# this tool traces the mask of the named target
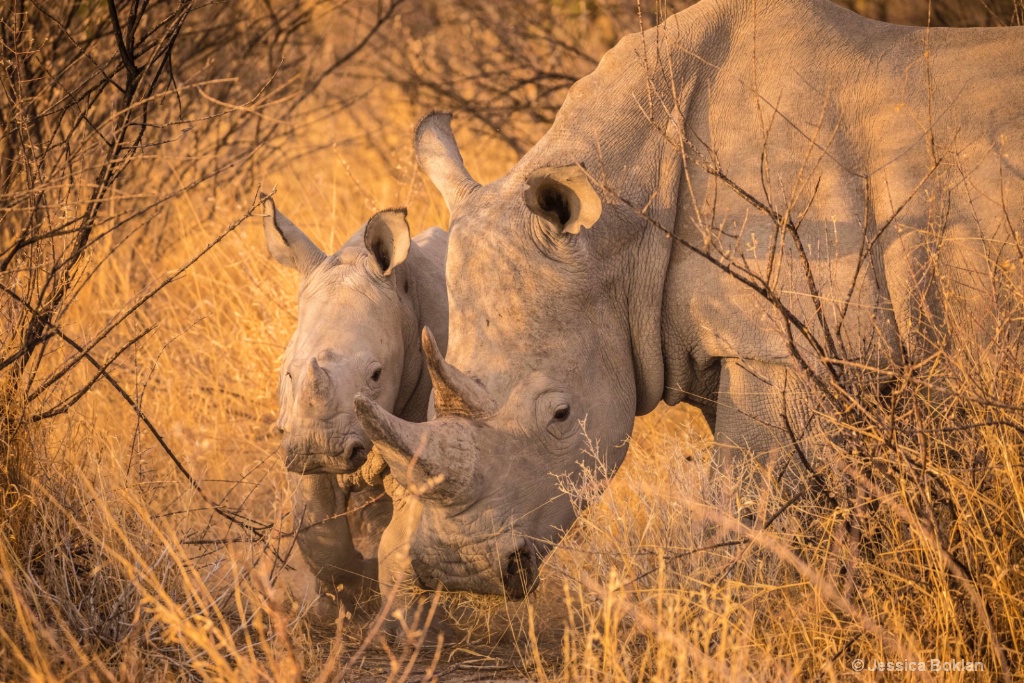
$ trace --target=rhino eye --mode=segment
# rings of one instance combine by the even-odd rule
[[[382,373],[382,368],[378,367],[374,371],[371,376],[371,381],[375,382],[379,381]]]
[[[563,422],[569,417],[570,411],[569,406],[562,405],[557,408],[553,416],[553,420],[559,422]]]

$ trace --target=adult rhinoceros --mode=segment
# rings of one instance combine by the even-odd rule
[[[793,434],[783,420],[787,404],[810,413],[805,397],[784,393],[794,372],[852,362],[883,367],[904,364],[948,343],[942,312],[959,312],[958,329],[981,341],[991,332],[991,265],[1021,256],[1007,241],[1024,214],[1024,29],[922,29],[868,21],[825,0],[704,0],[655,28],[623,39],[570,93],[550,131],[505,177],[478,186],[465,169],[445,114],[428,116],[415,138],[419,162],[452,211],[447,283],[451,313],[447,361],[428,337],[424,342],[434,376],[437,420],[408,424],[369,398],[357,399],[358,414],[400,483],[424,493],[400,496],[380,550],[382,580],[521,597],[533,581],[538,561],[573,522],[575,513],[557,480],[577,474],[592,443],[612,470],[622,462],[635,416],[684,400],[701,407],[719,442],[762,454],[784,446]]]
[[[280,372],[278,426],[282,434],[286,468],[300,476],[295,508],[296,537],[304,559],[315,577],[320,596],[315,611],[328,619],[337,611],[334,596],[340,583],[348,589],[341,594],[350,603],[375,582],[377,573],[377,543],[391,515],[391,501],[378,483],[354,492],[339,484],[338,475],[352,474],[367,462],[372,445],[356,418],[352,399],[361,391],[406,420],[424,421],[431,389],[430,378],[419,347],[419,330],[426,324],[446,334],[448,313],[444,276],[448,234],[434,227],[411,239],[404,209],[378,212],[332,256],[326,255],[267,198],[264,202],[264,227],[270,256],[301,274],[297,328],[287,348]]]

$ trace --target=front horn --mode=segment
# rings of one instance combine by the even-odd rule
[[[373,448],[384,458],[397,482],[407,489],[419,488],[413,492],[425,498],[449,499],[469,482],[472,474],[472,464],[466,456],[469,450],[459,437],[462,425],[439,425],[435,423],[412,423],[393,416],[368,397],[360,394],[355,397],[356,414],[363,428],[373,441]]]
[[[331,399],[332,385],[326,371],[320,366],[314,356],[308,364],[301,378],[300,395],[303,402],[311,407],[323,407],[328,405]]]
[[[435,409],[437,416],[457,416],[477,419],[494,413],[494,404],[482,385],[445,361],[429,328],[425,326],[422,331],[422,344],[433,386]]]

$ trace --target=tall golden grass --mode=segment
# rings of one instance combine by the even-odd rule
[[[88,385],[96,371],[83,363],[30,404],[23,381],[4,375],[0,387],[4,487],[0,533],[0,680],[497,680],[521,677],[542,681],[854,680],[853,661],[982,661],[985,673],[895,673],[899,679],[985,680],[1021,671],[1024,644],[1024,485],[1019,414],[1022,372],[1011,335],[998,362],[936,358],[928,376],[969,389],[934,411],[919,375],[900,379],[898,412],[890,399],[873,405],[878,421],[833,425],[893,456],[893,462],[864,464],[863,453],[836,452],[822,473],[830,487],[858,481],[864,494],[851,505],[828,506],[815,494],[793,502],[785,490],[767,492],[755,505],[760,526],[748,527],[735,512],[746,504],[716,471],[706,426],[695,410],[663,408],[639,421],[626,464],[602,493],[599,471],[570,491],[588,509],[545,566],[538,592],[522,603],[462,596],[440,596],[460,639],[438,651],[389,645],[373,633],[371,618],[345,617],[327,633],[304,618],[311,590],[289,533],[293,482],[283,470],[274,433],[277,362],[294,327],[297,280],[267,259],[259,219],[247,219],[206,252],[207,246],[249,211],[258,186],[276,190],[277,205],[325,249],[337,248],[373,211],[407,205],[414,232],[447,220],[442,202],[417,173],[410,152],[410,133],[425,101],[407,80],[419,73],[405,61],[392,61],[394,87],[374,82],[376,53],[292,115],[285,133],[247,152],[237,172],[193,187],[191,174],[218,155],[219,122],[204,130],[209,139],[150,149],[103,202],[102,215],[115,216],[154,180],[177,195],[163,203],[161,214],[117,247],[122,233],[99,236],[89,257],[90,275],[61,312],[62,330],[72,338],[88,339],[131,302],[204,253],[97,344],[99,359],[127,347],[109,369],[132,403],[102,377],[63,414],[33,423],[31,415]],[[515,161],[514,139],[476,137],[465,157],[480,180],[499,178]],[[627,29],[632,5],[586,19],[612,35]],[[528,142],[543,133],[544,122],[521,114],[513,137]],[[39,377],[65,363],[67,350],[50,347],[37,359]],[[37,261],[0,273],[0,283],[15,289]],[[891,446],[879,429],[894,414],[906,438]],[[203,491],[190,484],[143,420],[144,415]],[[334,111],[323,100],[358,91],[354,105]],[[8,224],[28,220],[10,201],[0,207]],[[1009,291],[1011,319],[1024,303],[1024,292]],[[902,456],[914,447],[927,463],[926,471]],[[345,28],[333,14],[314,14],[326,27]],[[17,305],[5,299],[0,314],[13,322]],[[4,229],[0,247],[9,248],[18,231]],[[254,106],[269,123],[280,108]],[[477,126],[503,109],[464,119]],[[64,186],[85,197],[87,189],[66,178]],[[532,96],[496,107],[529,107]],[[449,102],[429,88],[431,104]],[[5,336],[5,354],[19,342]],[[922,444],[921,426],[934,431]]]

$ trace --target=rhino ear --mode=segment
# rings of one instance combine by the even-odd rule
[[[318,266],[326,257],[324,253],[298,228],[289,220],[277,211],[274,201],[268,195],[261,195],[264,215],[264,230],[270,256],[279,263],[296,270],[302,275],[306,275]]]
[[[372,217],[367,223],[364,233],[364,245],[373,258],[381,274],[387,276],[408,257],[410,245],[410,229],[406,220],[407,212],[405,208],[383,210]]]
[[[451,128],[451,113],[435,112],[423,118],[417,126],[414,145],[418,164],[441,193],[450,213],[454,213],[458,205],[479,185],[470,175],[466,169]]]
[[[535,171],[529,176],[524,197],[528,208],[534,213],[556,225],[562,233],[578,234],[580,230],[593,227],[602,214],[602,202],[582,167],[576,164],[567,166],[542,168]]]

